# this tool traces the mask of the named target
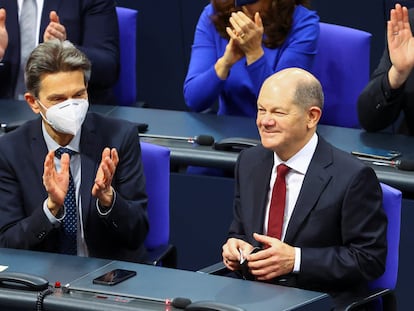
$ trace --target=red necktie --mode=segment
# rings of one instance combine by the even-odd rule
[[[285,177],[288,172],[290,168],[284,164],[277,165],[277,175],[275,183],[273,188],[268,221],[268,231],[267,235],[273,237],[280,239],[282,235],[282,229],[283,223],[284,213],[286,202],[286,184]]]

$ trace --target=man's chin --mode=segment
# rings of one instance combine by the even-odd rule
[[[273,137],[273,139],[271,138],[263,138],[262,137],[261,142],[263,146],[264,147],[268,149],[274,150],[278,144],[277,143]]]

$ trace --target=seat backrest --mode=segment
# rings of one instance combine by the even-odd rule
[[[145,245],[149,250],[156,248],[161,245],[165,245],[169,243],[170,225],[169,221],[170,177],[170,150],[165,147],[144,142],[140,142],[142,159],[146,181],[146,189],[148,197],[148,204],[147,209],[149,221],[149,232],[145,241]]]
[[[369,286],[373,289],[395,289],[398,274],[399,252],[400,231],[401,217],[402,194],[401,191],[381,182],[381,186],[383,194],[383,206],[388,219],[387,234],[387,240],[388,246],[385,272],[381,277],[371,282]]]
[[[131,106],[135,105],[137,99],[136,70],[136,43],[137,19],[138,11],[133,9],[121,7],[116,7],[116,9],[118,20],[119,31],[120,53],[120,71],[119,78],[114,88],[114,93],[119,105],[126,106]]]
[[[357,104],[358,96],[369,81],[370,69],[370,47],[372,35],[367,32],[348,27],[320,22],[320,35],[318,43],[318,51],[315,57],[314,64],[312,72],[321,82],[325,97],[325,103],[320,123],[323,124],[354,128],[360,128],[357,112]]]

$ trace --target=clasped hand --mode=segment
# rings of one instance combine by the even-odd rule
[[[234,238],[230,238],[223,246],[222,257],[223,255],[223,262],[228,269],[232,271],[239,270],[241,269],[240,261],[241,257],[241,252],[247,263],[250,273],[256,277],[256,279],[261,281],[270,280],[281,275],[287,274],[293,272],[295,257],[295,251],[293,247],[275,238],[255,233],[253,234],[254,239],[264,246],[264,249],[252,254],[253,247],[252,245],[242,240]]]
[[[259,13],[256,13],[253,20],[244,13],[240,11],[232,14],[229,21],[233,28],[227,26],[226,31],[230,38],[230,40],[227,48],[225,54],[228,53],[228,55],[235,62],[242,58],[240,57],[246,56],[247,64],[251,64],[263,55],[264,53],[262,46],[262,41],[264,30],[261,18]]]
[[[45,158],[44,164],[43,183],[48,194],[48,198],[47,205],[52,214],[56,216],[62,206],[63,206],[65,197],[68,191],[69,181],[70,159],[68,154],[63,154],[60,160],[60,164],[61,168],[59,172],[56,169],[54,162],[54,151],[50,151]],[[116,149],[105,148],[102,153],[102,157],[96,176],[94,184],[92,188],[92,195],[98,199],[101,206],[110,207],[113,201],[112,180],[119,162],[118,154]]]

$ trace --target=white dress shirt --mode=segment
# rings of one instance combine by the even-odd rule
[[[269,186],[269,190],[264,223],[264,231],[267,235],[267,230],[270,207],[270,203],[274,184],[277,176],[276,169],[279,164],[283,163],[289,167],[290,169],[285,178],[286,182],[286,203],[283,223],[281,240],[284,240],[287,228],[302,186],[304,178],[316,148],[318,141],[318,135],[315,133],[304,147],[287,161],[283,162],[274,152],[274,164],[272,169],[272,173]],[[294,272],[300,272],[300,262],[301,254],[299,248],[295,248],[296,255],[295,258]]]

